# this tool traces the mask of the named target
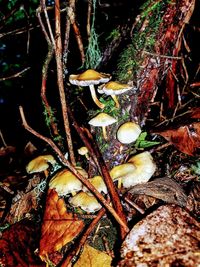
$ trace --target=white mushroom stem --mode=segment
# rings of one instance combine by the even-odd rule
[[[106,126],[102,126],[103,136],[106,141],[108,139],[107,135]]]
[[[102,109],[106,106],[104,104],[99,101],[96,95],[96,92],[93,84],[91,85],[89,85],[90,90],[92,98],[96,105],[101,109]]]
[[[113,99],[116,105],[116,108],[119,108],[120,106],[120,105],[116,96],[117,95],[111,95],[111,96]]]

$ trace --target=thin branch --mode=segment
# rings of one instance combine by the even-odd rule
[[[66,15],[66,19],[65,32],[64,42],[63,51],[63,72],[65,76],[67,73],[67,67],[68,51],[69,43],[70,29],[70,25],[71,25],[68,15]]]
[[[91,0],[88,0],[88,4],[87,17],[87,27],[86,25],[87,32],[88,42],[89,40],[91,31],[91,27],[90,20],[91,16],[92,4]]]
[[[85,57],[84,48],[81,36],[80,31],[77,24],[75,20],[75,12],[74,14],[75,6],[75,0],[70,0],[70,4],[67,10],[67,13],[73,28],[75,36],[79,49],[81,57],[81,59],[82,65],[85,61]]]
[[[57,146],[51,139],[44,136],[40,134],[29,126],[26,121],[22,106],[20,106],[19,109],[22,120],[22,123],[25,129],[30,132],[34,135],[48,144],[53,150],[57,155],[63,164],[70,169],[75,176],[88,188],[107,209],[113,216],[119,224],[123,227],[126,232],[130,231],[129,230],[125,223],[123,221],[110,204],[87,179],[80,174],[76,169],[65,157],[61,151]]]
[[[59,137],[58,127],[57,129],[57,124],[55,123],[53,115],[52,110],[48,102],[46,95],[46,86],[48,71],[48,69],[50,62],[52,59],[54,52],[54,50],[52,46],[48,46],[49,49],[45,60],[43,66],[42,71],[42,75],[41,92],[41,96],[43,103],[45,107],[45,109],[48,115],[48,117],[50,121],[50,127],[51,127],[53,131],[53,135],[57,137],[58,135]]]
[[[49,20],[49,19],[46,6],[45,0],[41,0],[41,4],[42,10],[44,13],[48,29],[50,37],[50,39],[52,43],[52,44],[55,48],[55,41],[52,30]]]
[[[62,53],[61,29],[60,20],[60,7],[59,0],[55,0],[55,28],[56,34],[55,51],[57,70],[57,81],[59,90],[60,98],[61,105],[63,118],[65,131],[68,146],[70,158],[73,165],[75,166],[76,164],[73,148],[73,145],[71,136],[71,132],[69,122],[67,109],[67,105],[64,88],[63,74]]]
[[[25,69],[10,76],[6,77],[4,77],[0,78],[0,82],[3,81],[15,78],[19,77],[28,70],[31,68],[29,67],[25,68]]]
[[[106,211],[103,207],[98,213],[96,218],[92,221],[82,237],[78,244],[75,248],[73,246],[73,250],[66,256],[66,259],[64,256],[64,260],[62,262],[60,267],[66,267],[71,266],[71,262],[74,262],[78,256],[83,247],[86,242],[88,237],[96,226],[99,221],[105,213]]]

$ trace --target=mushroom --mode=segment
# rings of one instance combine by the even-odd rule
[[[117,120],[111,116],[105,113],[100,113],[97,115],[88,122],[91,125],[97,127],[102,127],[103,135],[104,139],[107,140],[106,126],[113,124],[113,123],[117,122]]]
[[[156,169],[156,165],[154,161],[153,162],[153,158],[151,155],[148,151],[146,151],[139,154],[132,156],[128,161],[128,163],[130,163],[134,165],[135,166],[135,170],[132,172],[131,176],[127,178],[123,178],[122,181],[123,187],[128,188],[137,184],[148,182],[154,173]]]
[[[99,101],[96,94],[94,85],[97,85],[101,83],[105,83],[109,81],[111,79],[111,75],[95,71],[96,70],[89,69],[87,70],[81,74],[76,74],[78,75],[72,74],[69,77],[69,81],[71,84],[86,87],[84,86],[89,86],[92,98],[95,103],[99,108],[103,109],[105,106],[104,104]]]
[[[106,194],[107,194],[108,190],[107,192],[107,188],[102,177],[100,176],[95,176],[92,178],[88,179],[88,180],[100,193],[103,192]],[[82,190],[85,192],[90,192],[90,190],[86,187],[84,186]]]
[[[107,83],[100,86],[99,85],[98,92],[100,93],[104,93],[111,96],[115,102],[116,106],[117,109],[118,107],[119,109],[120,105],[116,96],[124,93],[132,89],[133,89],[133,87],[128,85],[129,84],[125,84],[114,81],[111,81]]]
[[[78,154],[79,154],[86,157],[87,160],[89,160],[88,152],[89,154],[89,152],[87,147],[85,146],[83,146],[78,149]]]
[[[117,138],[121,143],[125,144],[129,144],[135,141],[136,141],[139,136],[141,132],[141,129],[139,125],[134,122],[127,122],[123,124],[119,127],[119,128],[117,132]]]
[[[132,174],[135,170],[135,166],[131,163],[126,163],[119,165],[112,168],[110,172],[110,175],[113,180],[114,181],[118,180],[118,188],[121,188],[122,179],[128,179]]]
[[[31,174],[33,173],[42,172],[44,171],[46,178],[48,175],[48,169],[51,163],[51,165],[57,164],[56,163],[56,161],[52,155],[40,155],[32,160],[27,164],[26,169],[27,173]]]
[[[101,209],[102,206],[101,205],[94,196],[89,194],[85,192],[81,192],[76,195],[70,198],[69,201],[70,204],[75,207],[79,207],[83,210],[89,213],[94,212],[95,212]]]
[[[49,188],[52,189],[54,188],[58,194],[59,196],[70,194],[74,195],[79,191],[82,189],[82,183],[72,172],[67,169],[65,169],[60,171],[56,174],[56,175],[52,177],[49,183]],[[79,167],[76,167],[77,171],[86,178],[88,178],[87,172],[83,169]]]

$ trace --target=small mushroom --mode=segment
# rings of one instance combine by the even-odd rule
[[[135,170],[135,166],[131,163],[126,163],[119,165],[112,168],[110,172],[110,175],[113,180],[114,181],[118,180],[118,188],[121,188],[122,179],[128,179],[132,174]]]
[[[82,189],[82,183],[72,172],[67,169],[66,169],[59,171],[56,175],[52,177],[49,183],[49,188],[52,189],[54,188],[58,194],[59,195],[61,196],[69,194],[75,195],[76,193]],[[77,171],[86,178],[88,178],[87,172],[83,169],[79,167],[76,167]]]
[[[27,173],[31,174],[33,173],[42,172],[44,171],[46,178],[48,175],[48,169],[50,165],[52,165],[56,164],[56,161],[52,155],[43,155],[39,156],[30,161],[27,165],[26,168]]]
[[[106,194],[108,193],[107,188],[102,177],[100,176],[95,176],[92,178],[88,179],[88,180],[100,193],[102,192]],[[88,188],[84,186],[82,190],[85,192],[90,192],[90,190]]]
[[[83,210],[89,213],[92,213],[97,211],[101,209],[102,206],[101,205],[94,196],[89,194],[85,192],[81,192],[76,195],[70,198],[69,201],[70,204],[75,207],[79,207]]]
[[[99,113],[98,115],[91,119],[88,123],[93,126],[98,127],[102,127],[103,135],[103,136],[105,140],[109,139],[107,137],[106,126],[110,125],[116,122],[117,122],[117,120],[111,116],[105,113]]]
[[[117,139],[123,144],[129,144],[136,141],[139,136],[141,132],[141,129],[139,125],[134,122],[127,122],[123,124],[119,127],[119,128],[117,132]]]
[[[98,92],[100,93],[104,93],[111,96],[115,102],[116,106],[117,109],[118,107],[119,109],[120,105],[116,96],[124,93],[132,89],[133,89],[133,87],[128,85],[129,84],[125,84],[114,81],[111,81],[107,83],[100,86],[99,85]]]
[[[87,160],[89,160],[88,152],[89,154],[89,152],[87,147],[83,146],[78,149],[78,154],[79,154],[86,157]]]
[[[97,85],[101,83],[105,83],[109,81],[111,79],[111,75],[109,74],[102,73],[91,69],[89,69],[87,70],[81,74],[76,74],[78,75],[72,74],[69,77],[69,81],[71,84],[86,87],[84,86],[89,86],[92,98],[95,103],[99,108],[103,109],[106,106],[98,100],[95,89],[94,85]]]

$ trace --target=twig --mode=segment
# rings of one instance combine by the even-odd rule
[[[88,237],[91,233],[99,221],[105,213],[106,212],[104,208],[103,208],[98,212],[97,216],[91,223],[85,232],[80,241],[75,249],[73,247],[73,251],[69,254],[67,256],[62,262],[60,267],[70,267],[71,265],[76,259],[81,251],[82,248],[87,240]]]
[[[22,106],[20,106],[19,109],[22,120],[22,123],[25,129],[30,132],[37,137],[42,140],[46,142],[50,146],[60,159],[63,164],[68,167],[77,178],[95,195],[98,199],[107,209],[113,216],[116,220],[124,229],[127,233],[129,231],[128,227],[126,225],[120,217],[112,207],[109,203],[87,179],[80,174],[76,169],[65,157],[61,151],[51,139],[44,136],[40,134],[29,126],[26,121]]]
[[[63,73],[62,54],[62,45],[61,36],[60,15],[60,5],[59,0],[55,0],[55,28],[56,34],[55,51],[57,70],[57,81],[59,90],[61,107],[62,108],[62,112],[64,124],[65,132],[68,146],[70,158],[73,165],[75,166],[76,164],[73,148],[72,138],[71,137],[71,133],[68,116],[67,105],[64,89]]]
[[[124,199],[129,205],[133,207],[142,214],[146,213],[145,212],[144,209],[143,209],[140,207],[135,203],[128,198],[129,197],[124,197]]]
[[[88,0],[88,4],[87,17],[87,27],[86,25],[87,33],[88,41],[89,41],[91,30],[90,19],[91,15],[92,3],[91,1],[93,0]]]
[[[47,42],[48,46],[48,52],[43,65],[42,70],[42,74],[41,93],[41,97],[50,122],[50,126],[53,131],[53,135],[56,137],[59,136],[58,129],[53,117],[52,111],[47,99],[46,94],[46,87],[48,72],[49,65],[53,57],[55,45],[53,45],[52,40],[52,38],[50,38],[42,21],[41,16],[41,12],[45,10],[46,9],[45,2],[44,4],[42,0],[41,4],[42,5],[38,8],[36,13],[41,27],[43,33]]]
[[[0,131],[0,137],[5,148],[6,146],[7,148],[7,143],[6,143],[1,130]]]
[[[50,121],[50,125],[53,131],[54,136],[59,136],[59,134],[57,126],[54,120],[54,119],[53,115],[52,110],[48,102],[46,95],[46,85],[47,81],[48,69],[50,62],[51,61],[53,57],[54,51],[53,47],[50,45],[49,44],[48,49],[49,49],[45,60],[43,66],[42,71],[42,75],[41,92],[41,97],[46,110],[48,115],[48,117]]]
[[[126,230],[124,227],[121,227],[121,236],[123,240],[125,236],[128,229],[126,219],[126,217],[123,211],[122,205],[117,191],[112,179],[110,176],[109,171],[105,163],[97,145],[96,144],[92,136],[89,132],[88,130],[84,130],[87,132],[87,137],[85,134],[83,128],[80,128],[75,119],[71,111],[68,106],[69,117],[70,116],[73,122],[73,125],[85,145],[88,149],[91,156],[98,167],[99,171],[102,175],[106,184],[107,187],[110,194],[113,205],[117,211],[118,214],[121,219],[126,226]]]
[[[69,44],[70,28],[70,21],[68,17],[68,15],[66,15],[66,19],[65,32],[64,42],[63,51],[63,72],[65,77],[67,73],[67,66],[68,50]]]
[[[154,53],[143,50],[142,52],[148,55],[154,56],[162,58],[166,58],[180,60],[182,59],[182,57],[174,56],[168,56]]]
[[[82,65],[83,65],[85,61],[85,57],[84,48],[80,32],[77,24],[75,20],[75,12],[74,14],[75,6],[75,0],[70,0],[70,4],[68,10],[67,8],[68,16],[72,25],[72,27],[74,31],[75,36],[79,49],[81,55],[81,59]]]
[[[25,69],[10,76],[6,77],[4,77],[0,78],[0,81],[3,81],[15,78],[19,77],[25,72],[31,68],[29,67],[25,68]]]

